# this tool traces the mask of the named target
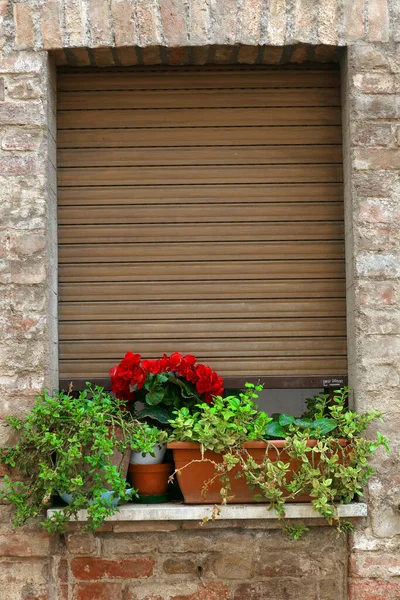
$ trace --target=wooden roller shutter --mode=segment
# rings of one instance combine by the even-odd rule
[[[346,344],[341,130],[339,72],[331,66],[222,68],[203,68],[64,71],[59,76],[58,99],[59,296],[60,378],[104,378],[128,349],[152,358],[175,351],[192,353],[227,376],[303,376],[346,373]]]

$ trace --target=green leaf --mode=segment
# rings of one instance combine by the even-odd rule
[[[315,420],[313,423],[313,429],[319,429],[321,435],[325,435],[331,431],[332,431],[337,427],[337,423],[334,419],[326,418],[322,418]]]
[[[149,391],[147,395],[146,396],[146,403],[152,406],[160,404],[163,401],[164,397],[164,389],[162,388],[160,389],[156,389]]]
[[[276,421],[271,421],[267,426],[265,432],[266,436],[267,436],[272,439],[280,438],[284,438],[286,437],[286,433],[285,431],[280,424]]]
[[[139,410],[138,417],[140,419],[147,417],[149,417],[163,424],[168,424],[169,420],[174,419],[173,411],[157,405],[153,405],[151,406],[147,406],[140,411]]]
[[[294,420],[294,424],[299,427],[306,428],[312,428],[313,426],[313,422],[311,419],[303,418],[298,418]]]
[[[292,415],[286,414],[281,414],[279,417],[279,424],[284,427],[285,426],[292,424],[295,420],[295,419]]]

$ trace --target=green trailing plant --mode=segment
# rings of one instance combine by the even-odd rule
[[[262,387],[246,383],[246,390],[237,397],[215,398],[213,406],[199,404],[197,412],[191,414],[184,408],[175,412],[176,418],[170,422],[173,431],[170,440],[175,441],[194,441],[201,445],[203,459],[214,463],[215,474],[212,480],[204,482],[204,490],[218,477],[222,484],[221,491],[222,505],[230,499],[230,473],[236,466],[240,468],[238,475],[246,478],[246,482],[254,492],[254,499],[268,501],[281,520],[284,529],[292,539],[297,539],[308,529],[303,525],[291,525],[285,519],[285,502],[309,495],[315,510],[342,533],[352,528],[351,523],[338,517],[337,507],[341,503],[347,503],[363,493],[363,487],[374,472],[368,460],[381,445],[389,452],[388,440],[378,432],[373,440],[365,438],[363,434],[370,423],[381,416],[376,410],[361,415],[348,409],[347,403],[349,391],[347,387],[335,391],[333,398],[328,395],[316,396],[307,414],[299,419],[289,415],[275,415],[273,419],[258,409],[254,401]],[[266,441],[266,450],[262,463],[257,463],[242,444],[251,440]],[[204,458],[205,449],[221,453],[221,463]],[[279,448],[270,440],[285,439],[284,448]]]
[[[43,509],[49,505],[53,496],[58,493],[71,495],[71,501],[63,510],[54,512],[50,518],[41,524],[50,532],[63,531],[71,517],[76,517],[79,510],[88,509],[88,520],[85,529],[96,529],[103,523],[105,518],[119,509],[112,504],[119,498],[121,502],[129,500],[134,490],[128,491],[121,467],[134,438],[136,445],[146,426],[134,420],[128,412],[120,407],[121,403],[100,387],[89,385],[75,397],[70,393],[62,391],[52,396],[46,391],[38,398],[31,412],[25,418],[7,417],[7,424],[17,432],[18,441],[15,446],[5,449],[2,461],[12,469],[12,476],[5,478],[5,487],[0,496],[15,506],[14,525],[21,526],[29,519],[43,516]]]
[[[152,426],[146,423],[140,423],[135,429],[131,438],[131,448],[133,452],[140,453],[144,456],[147,454],[155,455],[154,448],[156,445],[160,445],[166,443],[168,438],[168,434],[166,430],[161,430],[156,426]]]

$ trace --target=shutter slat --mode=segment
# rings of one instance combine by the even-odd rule
[[[322,144],[341,144],[342,136],[341,127],[337,125],[297,126],[274,126],[252,127],[210,127],[202,129],[201,127],[174,128],[134,129],[130,128],[118,129],[69,129],[58,130],[57,139],[58,148],[109,148],[119,147],[196,146],[202,146],[213,147],[230,145],[263,144],[285,145]],[[102,124],[99,120],[98,127]]]
[[[328,369],[331,374],[347,373],[347,356],[318,356],[306,357],[288,356],[280,357],[274,356],[250,358],[234,358],[228,357],[216,358],[197,352],[198,360],[209,365],[220,373],[223,373],[225,377],[234,376],[252,377],[257,376],[290,376],[309,376],[326,375]],[[110,368],[118,363],[121,358],[120,353],[105,360],[82,359],[72,360],[60,360],[60,378],[72,379],[77,378],[87,378],[89,373],[91,378],[108,377]],[[179,345],[175,344],[174,350],[179,352]],[[158,352],[155,357],[159,356]]]
[[[345,315],[345,299],[327,299],[316,299],[244,300],[197,301],[187,300],[181,302],[177,301],[149,302],[144,301],[122,302],[64,302],[60,308],[59,316],[61,321],[76,320],[120,320],[124,318],[128,320],[136,319],[147,320],[174,319],[179,318],[187,320],[194,317],[198,319],[225,319],[229,317],[239,319],[245,317],[267,317],[271,318],[288,317],[307,317],[318,316],[323,317],[336,316],[341,317]]]
[[[267,285],[262,281],[254,280],[240,281],[236,280],[212,282],[201,281],[180,282],[162,281],[119,282],[118,286],[113,283],[59,283],[59,294],[64,302],[111,301],[160,300],[204,300],[236,299],[275,298],[281,299],[316,298],[345,298],[344,281],[339,279],[324,279],[320,280],[306,279],[279,281],[269,280]]]
[[[202,127],[287,125],[337,125],[341,123],[341,112],[340,107],[310,107],[260,108],[255,109],[251,107],[247,109],[237,108],[181,109],[172,109],[158,110],[154,109],[100,110],[92,110],[58,111],[58,129],[97,129],[101,123],[102,128],[114,128],[137,127],[148,128],[171,127],[191,127],[195,124]]]
[[[161,222],[178,224],[219,223],[226,222],[228,213],[230,222],[242,223],[255,221],[261,223],[301,221],[305,222],[316,221],[341,221],[343,217],[343,204],[339,202],[308,203],[304,202],[261,203],[240,203],[210,204],[206,202],[192,205],[183,203],[178,204],[147,206],[142,204],[128,205],[113,205],[111,215],[109,206],[92,206],[89,211],[87,206],[71,206],[59,207],[58,214],[58,221],[61,226],[69,225],[96,224],[127,224],[139,226],[152,223],[157,224]],[[61,229],[65,234],[65,227]]]
[[[284,207],[287,202],[290,207],[296,202],[308,202],[319,203],[329,201],[339,201],[343,207],[343,187],[341,183],[322,183],[270,184],[222,185],[214,186],[205,184],[197,186],[192,185],[168,186],[157,185],[141,186],[120,186],[116,180],[115,185],[96,187],[58,187],[58,206],[70,206],[89,205],[94,206],[105,205],[114,215],[114,206],[130,204],[145,209],[149,206],[157,205],[157,209],[149,208],[157,216],[160,209],[170,211],[170,205],[179,202],[186,206],[195,203],[209,204],[238,202],[243,203],[260,202],[264,204],[278,202]],[[160,220],[164,222],[161,214]],[[87,210],[87,215],[92,213]]]
[[[190,166],[203,165],[225,165],[260,164],[317,163],[333,163],[340,164],[342,159],[342,150],[341,145],[316,145],[287,147],[283,146],[278,147],[265,145],[261,146],[206,147],[202,148],[193,147],[177,148],[142,148],[134,149],[130,148],[116,149],[111,148],[85,149],[75,149],[59,150],[57,158],[57,163],[60,168],[80,167],[117,166],[163,166],[186,165]]]
[[[65,91],[108,90],[117,91],[123,90],[198,89],[250,88],[257,89],[280,88],[309,88],[330,87],[338,89],[340,84],[340,71],[329,68],[300,70],[296,69],[289,70],[279,69],[262,68],[254,69],[214,69],[183,69],[175,72],[171,69],[152,69],[131,71],[127,70],[122,73],[116,70],[104,72],[82,70],[74,73],[61,73],[58,79],[58,91]]]
[[[112,263],[112,267],[107,269],[104,263],[84,264],[78,262],[59,266],[59,278],[61,282],[120,282],[157,280],[161,282],[174,280],[183,281],[245,280],[252,279],[264,281],[267,288],[269,279],[298,279],[299,277],[325,279],[328,275],[334,279],[343,279],[345,270],[343,257],[335,260],[330,259],[320,260],[300,260],[297,255],[295,260],[247,261],[240,260],[204,262],[168,262],[168,269],[165,262],[146,262],[135,264]],[[232,284],[233,291],[236,286]]]

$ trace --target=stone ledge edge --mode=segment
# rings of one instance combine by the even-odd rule
[[[106,522],[158,521],[200,521],[207,517],[211,518],[213,510],[213,505],[188,505],[168,503],[157,505],[140,505],[128,504],[120,506],[120,510],[106,520]],[[277,516],[274,511],[269,511],[266,505],[237,504],[239,505],[222,506],[218,520],[276,520]],[[316,512],[310,504],[293,503],[287,505],[285,510],[287,519],[321,519],[321,515]],[[367,504],[354,502],[346,505],[339,505],[337,508],[339,516],[345,518],[362,518],[367,516]],[[78,512],[78,518],[71,521],[85,522],[87,518],[87,510]],[[61,511],[62,507],[47,510],[47,517]]]

